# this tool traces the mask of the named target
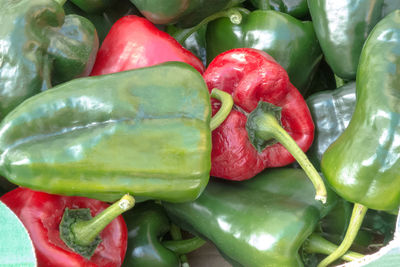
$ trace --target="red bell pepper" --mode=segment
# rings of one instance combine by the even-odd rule
[[[323,199],[326,194],[324,184],[316,170],[308,160],[304,153],[311,145],[314,137],[314,126],[310,112],[302,96],[290,82],[287,73],[271,56],[260,50],[245,48],[231,50],[221,54],[214,59],[207,68],[203,76],[210,90],[217,88],[231,94],[234,101],[234,107],[228,117],[212,134],[212,162],[211,175],[217,177],[233,180],[243,180],[251,178],[266,168],[284,166],[293,162],[295,157],[308,174],[317,190],[317,198]],[[220,104],[213,99],[213,112],[217,111]]]
[[[110,206],[104,202],[83,197],[74,197],[49,194],[20,187],[9,192],[0,198],[19,218],[27,229],[34,245],[37,259],[38,266],[69,266],[121,266],[125,255],[127,244],[127,228],[122,216],[119,216],[122,212],[132,207],[134,203],[133,198],[129,196],[125,196],[118,202]],[[71,235],[76,237],[74,241],[78,247],[65,242],[65,233],[69,239]],[[67,214],[76,216],[70,222]],[[82,216],[86,217],[81,221]]]
[[[203,62],[193,54],[184,48],[172,37],[168,34],[156,28],[151,22],[144,18],[133,15],[129,15],[120,19],[113,25],[98,51],[95,63],[92,71],[91,76],[101,75],[154,65],[169,61],[180,61],[191,65],[202,74],[204,71]]]

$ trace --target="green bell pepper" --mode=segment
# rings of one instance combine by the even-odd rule
[[[246,0],[167,0],[169,1],[161,0],[154,0],[150,1],[146,0],[130,0],[146,18],[155,24],[171,24],[176,23],[183,28],[193,27],[205,18],[216,12],[235,6],[245,1]]]
[[[185,240],[178,240],[174,241],[165,239],[167,235],[171,230],[171,224],[169,219],[162,206],[153,202],[144,202],[137,205],[132,211],[124,214],[124,218],[128,228],[128,242],[127,251],[123,266],[148,267],[146,266],[159,267],[180,266],[180,261],[178,253],[175,253],[172,249],[180,247],[184,247],[186,253],[195,250],[203,245],[205,241],[197,237]]]
[[[258,9],[264,10],[268,10],[272,9],[281,12],[286,13],[292,16],[300,19],[306,17],[309,13],[307,2],[307,0],[250,0],[254,7]]]
[[[378,21],[384,16],[394,10],[400,8],[400,1],[396,0],[391,0],[387,1],[381,0],[308,0],[309,9],[312,19],[324,56],[336,75],[347,80],[355,80],[357,68],[362,47],[369,33]]]
[[[98,13],[103,11],[107,8],[112,6],[113,5],[117,2],[123,2],[125,1],[109,0],[69,0],[72,2],[81,9],[87,13]]]
[[[361,55],[360,63],[357,75],[357,83],[356,90],[357,100],[355,110],[348,127],[323,155],[321,166],[322,170],[328,181],[343,198],[354,203],[360,203],[373,209],[382,210],[389,210],[398,209],[400,202],[400,194],[396,188],[400,183],[398,169],[400,162],[400,153],[396,153],[400,148],[396,138],[400,131],[397,126],[400,116],[398,107],[400,102],[397,96],[400,85],[400,77],[397,72],[400,67],[400,11],[395,11],[380,21],[368,38]]]
[[[218,19],[209,23],[207,28],[206,37],[206,50],[208,63],[221,53],[234,48],[241,48],[246,47],[259,49],[264,51],[270,55],[288,72],[290,80],[295,87],[304,95],[309,86],[320,61],[322,57],[322,53],[316,36],[313,27],[312,22],[308,21],[304,22],[296,19],[289,15],[271,10],[257,10],[250,13],[242,13],[243,18],[240,24],[233,24],[229,18]]]
[[[180,34],[183,29],[178,28],[174,25],[170,25],[166,27],[166,32],[175,38],[180,42],[182,46],[193,53],[197,58],[201,59],[202,62],[205,67],[207,63],[206,60],[206,42],[205,38],[206,34],[207,24],[203,24],[200,28],[188,36],[190,37],[185,38],[184,37],[182,41],[180,40],[174,36]]]
[[[351,244],[361,224],[363,218],[368,208],[387,211],[397,210],[400,204],[400,196],[399,192],[400,180],[399,172],[400,164],[400,145],[398,141],[400,116],[399,99],[400,77],[399,73],[400,65],[400,9],[389,14],[376,25],[366,41],[362,50],[357,72],[356,87],[357,100],[355,110],[349,125],[339,138],[330,146],[323,156],[321,166],[323,173],[336,192],[346,200],[355,203],[352,216],[345,239],[337,250],[322,262],[320,266],[326,266],[346,251]]]
[[[323,154],[332,143],[341,135],[348,125],[350,121],[355,108],[356,100],[356,82],[350,82],[345,85],[334,90],[318,92],[310,96],[306,100],[315,125],[315,134],[314,141],[307,154],[317,169],[320,169],[320,164]]]
[[[77,77],[89,75],[93,66],[98,47],[98,40],[95,28],[91,22],[82,17],[74,15],[65,16],[61,5],[57,1],[49,0],[39,0],[35,1],[25,0],[10,1],[6,0],[0,0],[0,23],[1,27],[0,36],[0,56],[1,60],[0,75],[0,118],[2,118],[25,99],[53,86]]]
[[[113,201],[125,193],[131,193],[136,198],[140,197],[167,200],[172,202],[193,200],[199,196],[209,180],[211,149],[211,129],[218,119],[218,113],[214,116],[210,127],[211,104],[207,87],[200,73],[189,65],[181,62],[170,62],[161,65],[106,75],[77,79],[60,85],[56,88],[41,93],[25,101],[4,119],[0,125],[0,173],[13,183],[36,190],[63,195],[79,195],[106,201]]]
[[[265,266],[266,262],[270,266],[302,266],[298,251],[302,244],[313,231],[320,218],[327,214],[337,200],[334,194],[328,194],[328,200],[326,205],[322,205],[320,201],[314,200],[314,190],[305,173],[299,169],[271,169],[247,181],[235,182],[216,179],[211,180],[204,192],[196,201],[184,203],[163,203],[171,219],[180,227],[213,242],[224,256],[236,265],[249,266]]]
[[[110,7],[106,8],[100,13],[86,13],[80,9],[75,5],[67,0],[63,7],[66,14],[76,14],[84,17],[91,21],[94,25],[97,31],[99,39],[100,44],[102,43],[111,28],[116,21],[124,16],[129,15],[137,15],[140,13],[131,2],[127,1],[118,1]]]

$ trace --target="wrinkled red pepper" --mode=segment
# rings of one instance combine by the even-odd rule
[[[311,146],[314,136],[314,126],[310,112],[302,96],[290,82],[286,71],[270,56],[264,52],[256,49],[241,48],[228,51],[217,56],[209,65],[203,76],[210,90],[217,88],[231,94],[235,105],[227,119],[212,133],[212,162],[211,175],[217,177],[233,180],[243,180],[251,178],[266,168],[284,166],[294,161],[294,156],[281,144],[285,141],[273,142],[274,137],[259,130],[267,125],[256,125],[262,117],[258,116],[253,122],[249,122],[249,113],[254,112],[260,101],[272,104],[277,120],[298,145],[303,158],[304,154],[301,150],[305,151]],[[213,99],[213,112],[217,111],[220,104]],[[252,134],[248,134],[251,127]]]
[[[204,71],[204,67],[200,59],[184,48],[172,37],[168,34],[156,28],[151,22],[144,18],[133,15],[129,15],[120,19],[113,25],[98,51],[95,63],[92,71],[91,76],[101,75],[154,65],[169,61],[180,61],[191,65],[202,74]]]
[[[59,226],[66,208],[73,209],[80,209],[89,208],[92,216],[96,215],[110,206],[104,202],[83,197],[74,197],[49,194],[20,187],[9,192],[0,198],[20,219],[27,229],[31,238],[35,248],[38,266],[64,266],[68,267],[77,266],[121,266],[125,255],[127,244],[127,228],[122,216],[118,216],[101,231],[100,235],[101,241],[95,250],[93,255],[89,259],[73,251],[64,242],[60,236]]]

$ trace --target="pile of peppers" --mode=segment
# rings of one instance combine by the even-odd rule
[[[34,246],[38,266],[152,266],[175,267],[192,265],[193,252],[207,243],[213,245],[229,266],[331,266],[358,260],[375,252],[392,240],[400,202],[400,61],[400,0],[172,0],[168,1],[120,0],[0,0],[0,200],[16,214],[27,230]]]

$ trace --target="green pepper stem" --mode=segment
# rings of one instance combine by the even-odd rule
[[[200,22],[200,23],[193,27],[185,29],[180,29],[173,34],[173,37],[181,44],[183,44],[187,38],[195,32],[199,30],[203,25],[207,24],[212,21],[221,18],[226,17],[230,19],[232,23],[236,24],[240,24],[242,19],[242,16],[241,12],[247,14],[250,12],[246,9],[237,7],[234,7],[227,10],[224,10],[213,14],[208,17],[207,17]]]
[[[183,240],[173,240],[163,241],[162,244],[169,249],[179,255],[189,253],[199,248],[204,245],[207,242],[199,237],[194,237],[189,239]]]
[[[42,86],[41,91],[44,91],[49,89],[52,88],[51,81],[51,74],[50,65],[51,63],[48,55],[46,53],[45,59],[44,57],[43,74],[43,82]]]
[[[344,85],[345,83],[346,82],[335,74],[334,76],[336,84],[336,88],[338,88]]]
[[[135,202],[134,198],[128,194],[123,196],[120,200],[116,202],[90,220],[86,221],[77,221],[71,226],[71,230],[75,238],[75,242],[80,245],[89,245],[101,232],[109,223],[124,212],[130,209],[134,206]]]
[[[210,127],[211,131],[215,130],[227,117],[229,114],[233,106],[233,100],[231,95],[225,92],[215,88],[212,91],[210,96],[220,101],[221,102],[221,106],[219,110],[212,118],[210,123]]]
[[[291,154],[295,158],[307,175],[313,184],[316,191],[315,199],[319,200],[323,203],[326,203],[327,197],[327,193],[325,185],[321,177],[315,168],[301,149],[293,139],[282,127],[275,116],[270,113],[264,113],[260,116],[257,116],[256,120],[257,130],[257,135],[266,140],[273,138],[283,145]]]
[[[312,234],[307,240],[304,245],[303,248],[307,253],[314,253],[330,255],[332,253],[338,248],[338,246],[325,239],[319,235],[317,234]],[[364,257],[364,255],[356,252],[349,251],[340,258],[346,261],[352,261]]]
[[[173,224],[171,224],[170,231],[171,236],[173,240],[182,240],[182,235],[181,230],[177,225]],[[183,254],[179,256],[181,263],[181,265],[189,266],[188,260],[186,255],[184,254]]]
[[[171,236],[173,240],[181,240],[182,238],[182,234],[180,228],[175,224],[171,224],[170,231]]]
[[[321,261],[317,267],[325,267],[341,257],[349,249],[357,235],[363,220],[368,209],[367,207],[357,203],[355,203],[353,209],[352,215],[350,220],[349,225],[344,238],[342,242],[336,250],[323,260]]]

